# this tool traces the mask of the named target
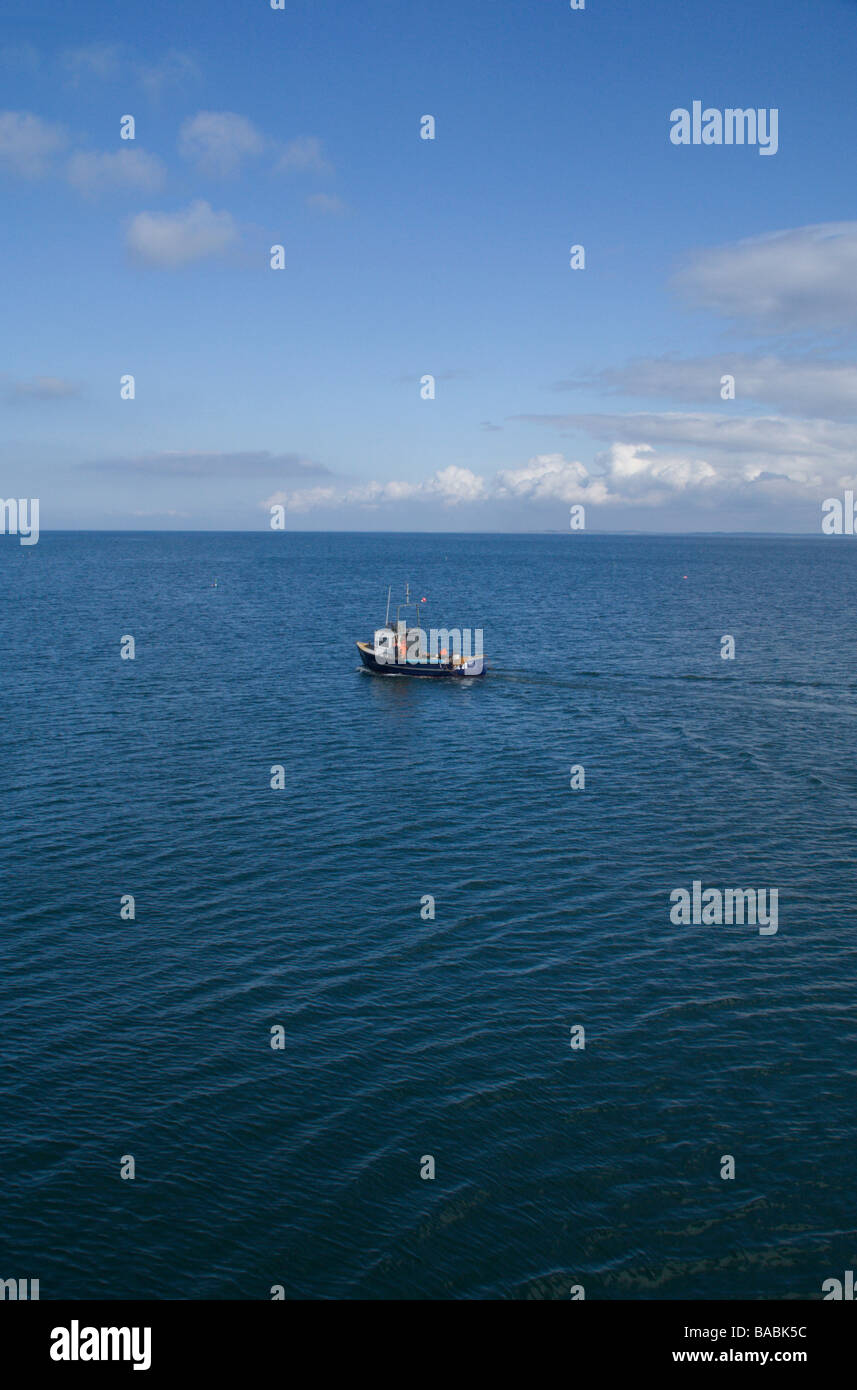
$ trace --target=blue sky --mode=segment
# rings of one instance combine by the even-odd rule
[[[564,0],[288,1],[280,12],[267,1],[67,5],[11,1],[0,27],[3,349],[0,365],[0,494],[41,498],[41,527],[265,529],[274,503],[286,507],[286,526],[304,529],[567,530],[570,505],[585,504],[587,530],[820,530],[820,503],[857,480],[857,186],[852,165],[857,136],[857,5],[840,0],[725,0],[720,5],[587,2],[578,12]],[[778,110],[778,147],[672,144],[670,114],[699,100],[704,108]],[[422,115],[436,117],[436,140],[420,140]],[[569,268],[570,245],[585,246],[585,269]],[[134,374],[135,400],[120,400],[120,377]],[[120,140],[120,117],[134,115],[135,141]],[[722,375],[735,375],[735,400],[721,400]],[[285,270],[269,268],[273,244],[285,247]],[[423,375],[435,376],[435,399],[420,399]]]

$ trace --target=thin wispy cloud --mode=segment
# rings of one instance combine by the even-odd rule
[[[89,462],[83,467],[106,472],[143,474],[153,476],[210,478],[214,477],[239,478],[245,476],[292,478],[305,480],[332,477],[331,469],[298,453],[275,453],[267,451],[221,452],[189,451],[165,451],[137,456],[111,457]]]
[[[719,400],[722,375],[734,376],[737,401],[777,407],[780,412],[857,418],[857,363],[816,356],[785,358],[769,355],[759,357],[726,351],[717,356],[684,359],[668,356],[635,359],[620,368],[607,368],[554,382],[552,389],[558,392],[585,390],[602,392],[606,395],[664,399],[676,402],[698,404]]]
[[[444,382],[465,381],[471,379],[473,374],[470,370],[458,368],[437,371],[431,374],[436,382]],[[424,368],[401,374],[395,379],[396,384],[419,385],[425,370]]]
[[[298,136],[289,141],[282,150],[276,163],[276,169],[281,172],[309,172],[319,174],[331,174],[334,168],[324,155],[322,140],[313,136]]]
[[[170,92],[179,92],[200,81],[202,75],[198,62],[191,54],[175,49],[170,49],[155,63],[136,62],[134,66],[134,74],[137,81],[151,101],[157,104]]]
[[[8,402],[37,401],[55,401],[77,396],[82,392],[79,385],[64,378],[49,376],[39,376],[29,380],[7,382],[0,387],[4,397]]]
[[[823,419],[799,419],[783,416],[731,416],[700,413],[666,412],[642,412],[638,413],[588,413],[550,416],[536,415],[513,417],[564,431],[583,432],[596,439],[648,443],[658,447],[678,445],[708,454],[750,454],[781,458],[812,457],[842,460],[857,449],[857,425]]]
[[[116,81],[122,74],[126,59],[126,50],[124,45],[106,42],[96,42],[63,51],[60,57],[61,66],[73,85],[91,81]]]
[[[278,173],[285,172],[297,174],[332,174],[333,168],[324,155],[322,140],[313,136],[299,136],[286,143],[268,136],[246,116],[232,111],[203,110],[184,121],[179,131],[178,148],[180,156],[205,177],[226,178],[238,175],[250,164],[265,159],[269,168]],[[307,204],[322,212],[339,213],[345,210],[345,204],[334,194],[320,193],[307,198]]]
[[[61,50],[56,60],[67,84],[73,89],[98,83],[115,83],[120,81],[141,88],[150,100],[157,102],[170,91],[179,91],[200,79],[201,73],[197,61],[191,54],[175,48],[168,49],[160,58],[153,61],[140,58],[129,44],[104,41],[98,41]]]
[[[320,192],[306,196],[306,205],[313,210],[325,214],[335,216],[342,216],[347,210],[347,205],[337,195]]]

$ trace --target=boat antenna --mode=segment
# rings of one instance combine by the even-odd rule
[[[389,610],[391,594],[391,585],[388,588],[388,595],[386,612],[385,619],[385,628],[389,626]]]

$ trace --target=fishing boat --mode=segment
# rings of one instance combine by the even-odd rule
[[[392,588],[388,589],[387,607],[384,626],[374,631],[373,642],[357,641],[357,647],[364,667],[375,674],[454,679],[470,679],[485,675],[481,629],[476,630],[475,650],[471,653],[471,631],[467,629],[431,629],[429,634],[419,625],[420,607],[427,600],[411,601],[407,583],[405,601],[397,606],[395,625],[390,620],[390,603]],[[416,610],[417,622],[408,621],[408,610]]]

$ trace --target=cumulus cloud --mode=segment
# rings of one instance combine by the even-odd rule
[[[322,141],[315,136],[299,136],[288,142],[282,150],[276,166],[277,170],[284,172],[311,172],[325,174],[332,172],[332,166],[324,156]]]
[[[452,465],[438,471],[428,485],[446,504],[454,504],[479,500],[485,496],[485,482],[483,478],[475,474],[469,469]]]
[[[423,483],[404,480],[376,481],[355,485],[314,487],[309,489],[279,490],[261,505],[268,507],[275,504],[285,505],[288,510],[303,511],[326,506],[352,505],[375,507],[387,503],[429,500],[449,505],[482,500],[487,496],[485,479],[466,468],[451,465],[439,471]]]
[[[142,262],[153,267],[175,269],[200,260],[222,255],[238,241],[238,227],[228,211],[215,212],[205,200],[196,200],[185,209],[172,213],[141,212],[133,218],[127,229],[126,244],[133,255]]]
[[[499,472],[489,494],[501,500],[508,498],[519,501],[605,504],[639,502],[645,505],[655,505],[670,497],[693,490],[707,490],[717,479],[716,470],[704,460],[673,454],[657,454],[650,445],[615,443],[607,451],[596,456],[593,470],[580,462],[567,460],[562,454],[538,455],[520,469]]]
[[[29,178],[39,178],[48,173],[52,165],[53,157],[67,146],[69,137],[61,125],[43,120],[32,113],[20,111],[0,111],[0,169]]]
[[[164,166],[158,158],[135,147],[122,146],[113,152],[73,151],[65,165],[65,178],[78,190],[90,193],[113,187],[124,187],[147,191],[155,191],[162,186],[165,173]],[[46,121],[32,113],[7,111],[0,114],[0,167],[24,177],[39,178],[51,172],[55,166],[55,156],[66,150],[69,143],[68,133],[61,125]]]
[[[225,177],[237,174],[245,160],[260,157],[266,146],[266,139],[248,118],[229,111],[202,111],[182,124],[179,137],[179,151],[182,157],[196,165],[201,172],[219,177]]]
[[[614,443],[605,455],[598,456],[598,461],[604,462],[607,493],[605,500],[640,500],[647,505],[655,505],[676,494],[708,490],[722,481],[717,471],[707,460],[679,454],[657,454],[652,445]]]
[[[592,501],[605,501],[608,491],[601,479],[592,479],[588,469],[581,462],[567,461],[562,454],[537,455],[520,469],[500,471],[491,490],[492,496],[502,499],[509,498],[515,500],[576,502],[584,499],[584,494]]]
[[[330,470],[321,464],[295,453],[278,454],[266,451],[222,452],[182,451],[166,451],[147,455],[106,458],[89,463],[84,467],[104,471],[165,476],[216,477],[264,476],[275,477],[292,476],[303,479],[333,476]]]
[[[79,151],[71,155],[66,166],[66,177],[69,183],[82,192],[92,194],[115,188],[125,188],[149,192],[159,191],[165,180],[165,167],[160,159],[140,149],[124,146],[113,152],[104,153]]]
[[[749,486],[779,480],[787,493],[815,495],[819,488],[841,485],[854,474],[857,451],[857,424],[818,419],[795,419],[781,416],[749,417],[675,413],[599,414],[552,417],[523,417],[585,432],[597,439],[651,448],[657,457],[672,456],[695,462],[704,461],[714,469],[717,480],[709,478],[705,486],[743,494]]]
[[[440,503],[448,507],[484,503],[534,506],[581,503],[603,506],[657,507],[678,500],[702,503],[771,499],[816,499],[831,489],[854,486],[857,473],[857,426],[821,420],[793,420],[781,417],[725,419],[719,416],[655,414],[557,417],[611,443],[589,465],[557,453],[536,455],[519,468],[502,470],[489,477],[455,466],[441,470],[425,481],[391,481],[280,490],[260,505],[268,506],[278,503],[295,512],[334,507],[376,508],[397,502]]]
[[[490,479],[465,467],[450,465],[423,481],[394,480],[347,486],[330,485],[305,489],[280,489],[260,505],[267,507],[280,503],[288,510],[299,512],[325,507],[353,506],[374,508],[393,503],[439,503],[448,508],[490,502],[601,502],[609,500],[609,489],[602,478],[593,476],[582,463],[567,460],[560,454],[536,456],[520,469],[502,471]]]
[[[722,247],[697,251],[673,280],[674,288],[695,306],[709,308],[729,319],[746,321],[758,330],[800,330],[823,331],[854,328],[857,317],[857,221],[844,221],[806,226],[750,238]]]

